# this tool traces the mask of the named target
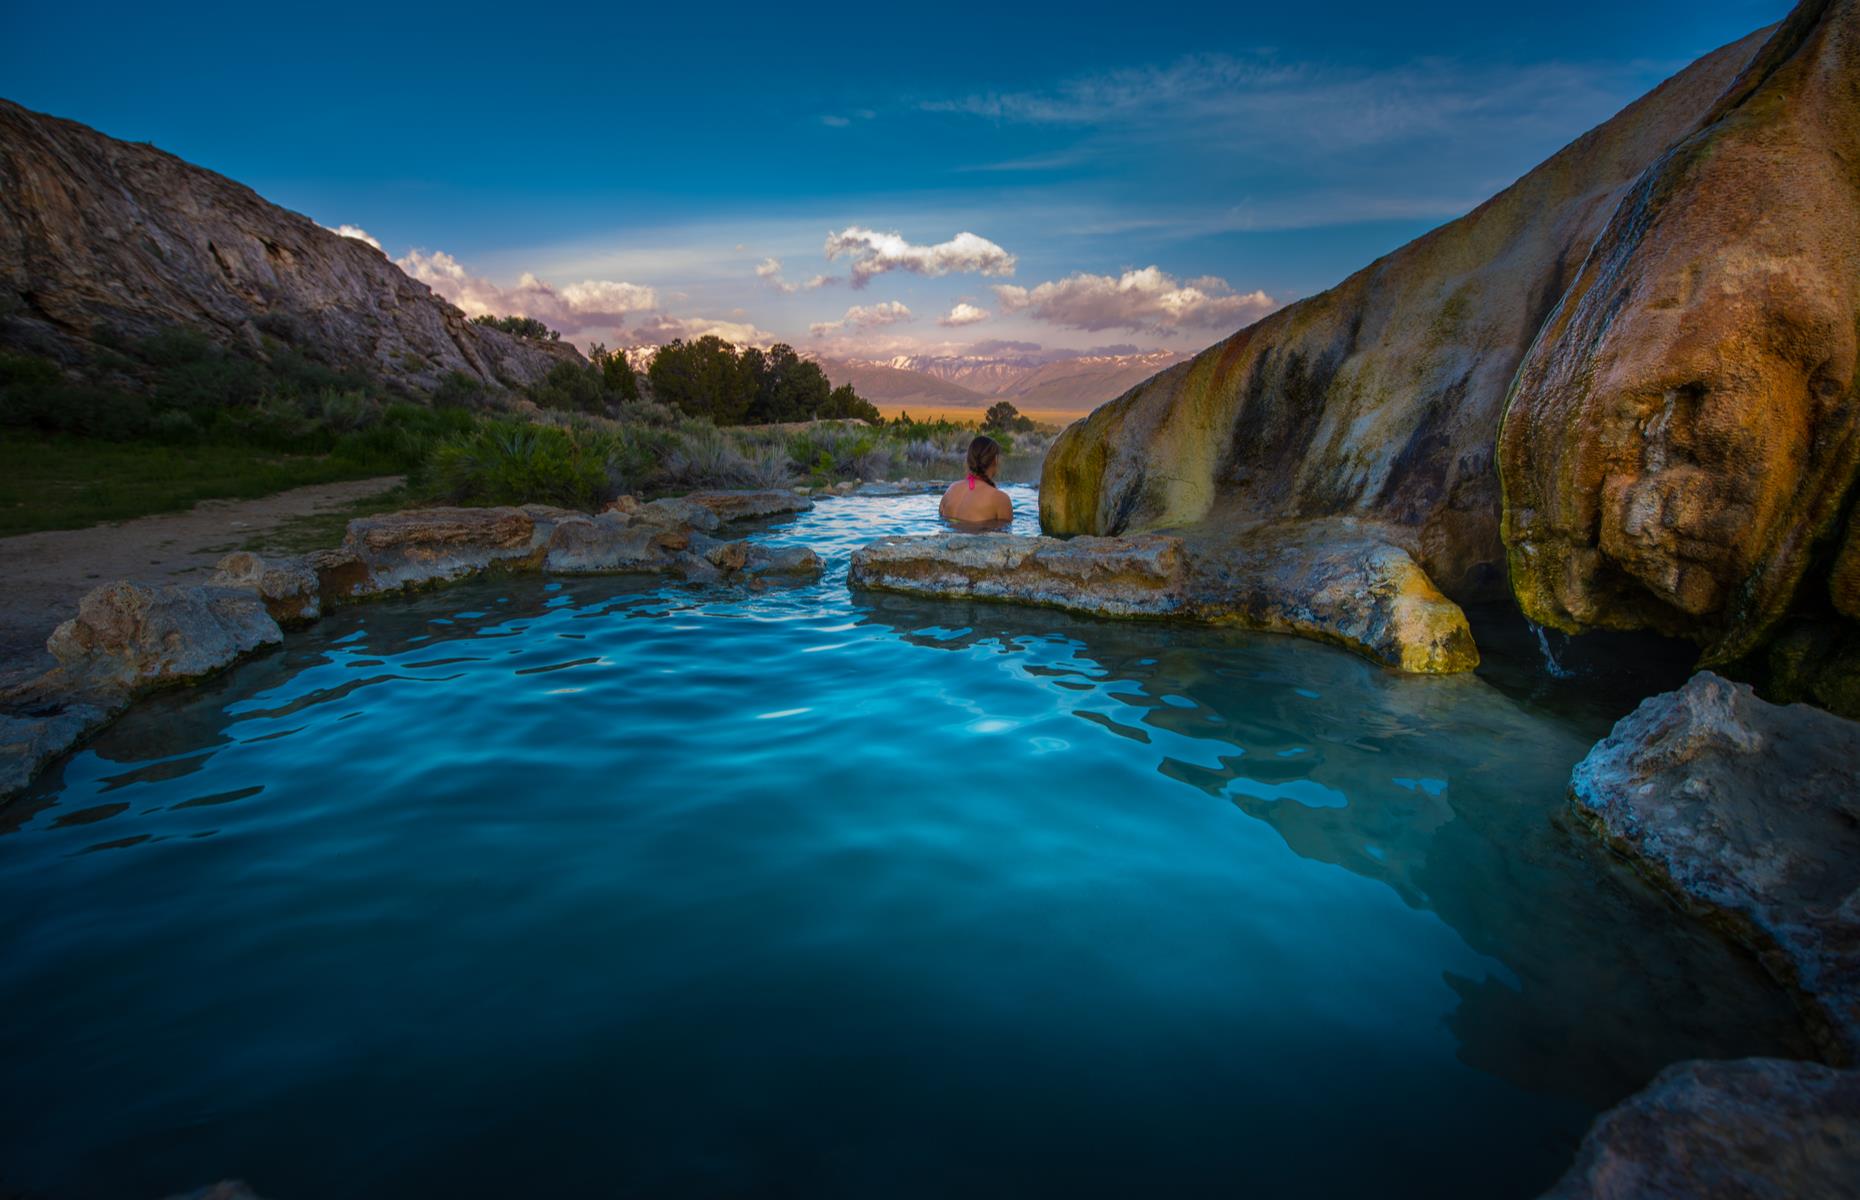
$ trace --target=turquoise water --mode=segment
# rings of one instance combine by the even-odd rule
[[[218,680],[141,705],[0,815],[0,1195],[145,1198],[236,1176],[270,1197],[1166,1195],[1528,1197],[1558,1174],[1591,1116],[1677,1057],[1806,1052],[1785,1002],[1749,963],[1688,923],[1561,819],[1567,771],[1618,711],[1579,680],[1553,694],[1471,678],[1401,679],[1335,649],[1284,637],[1076,619],[1047,611],[847,593],[846,556],[872,536],[934,528],[934,497],[836,499],[758,536],[814,544],[830,565],[820,586],[703,592],[646,580],[505,578],[345,610]]]

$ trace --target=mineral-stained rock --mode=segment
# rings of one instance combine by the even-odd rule
[[[1860,1071],[1837,1070],[1814,1063],[1773,1059],[1679,1062],[1662,1071],[1647,1088],[1598,1117],[1584,1139],[1573,1166],[1542,1200],[1830,1200],[1860,1195]]]
[[[769,489],[765,490],[733,490],[691,492],[682,499],[709,509],[722,521],[762,517],[804,511],[813,507],[813,500],[787,489]]]
[[[687,497],[661,499],[639,506],[631,515],[635,521],[671,528],[709,532],[719,527],[720,519],[716,511]]]
[[[1450,674],[1476,668],[1480,658],[1463,610],[1440,593],[1407,550],[1392,541],[1393,533],[1348,520],[1297,523],[1259,528],[1226,542],[1188,541],[1193,608],[1208,618],[1338,642],[1389,667],[1412,673]]]
[[[1618,202],[1642,171],[1692,128],[1760,46],[1763,35],[1754,35],[1698,61],[1462,218],[1418,238],[1326,291],[1277,311],[1183,364],[1171,367],[1065,430],[1046,457],[1040,493],[1041,524],[1048,533],[1101,535],[1175,529],[1215,515],[1232,530],[1304,517],[1354,516],[1409,528],[1423,570],[1456,601],[1503,592],[1503,553],[1494,445],[1505,398],[1518,365]]]
[[[823,571],[823,563],[816,552],[805,546],[770,546],[756,542],[739,542],[731,544],[744,548],[744,562],[740,570],[751,576],[773,576],[816,577]]]
[[[1777,706],[1757,698],[1750,688],[1702,671],[1677,691],[1650,698],[1619,723],[1572,772],[1571,791],[1576,810],[1602,837],[1693,910],[1748,944],[1777,976],[1797,990],[1831,1055],[1848,1062],[1860,1055],[1860,724],[1802,705]]]
[[[882,539],[854,553],[849,582],[857,586],[935,596],[1011,600],[1109,616],[1171,615],[1333,640],[1390,667],[1416,673],[1452,673],[1471,669],[1480,661],[1462,610],[1438,592],[1404,549],[1379,536],[1373,528],[1346,521],[1257,531],[1254,537],[1215,543],[1164,535],[1072,539],[960,533]]]
[[[343,546],[366,567],[372,591],[385,591],[460,578],[496,565],[528,566],[540,561],[546,539],[539,539],[536,519],[520,508],[429,508],[362,518],[350,522]]]
[[[1351,516],[1406,531],[1395,540],[1450,599],[1502,597],[1509,579],[1527,616],[1561,628],[1648,628],[1699,640],[1713,662],[1753,652],[1796,599],[1823,603],[1822,549],[1860,468],[1860,400],[1855,387],[1860,270],[1860,0],[1804,0],[1788,20],[1701,59],[1462,218],[1422,236],[1324,293],[1288,306],[1114,400],[1062,434],[1045,462],[1039,505],[1047,533],[1181,532],[1216,524],[1228,533],[1295,520]],[[1834,580],[1835,604],[1860,609],[1852,573]]]
[[[254,649],[282,641],[282,632],[257,595],[241,589],[173,585],[150,589],[122,581],[96,587],[81,600],[78,615],[55,628],[46,646],[71,678],[88,686],[135,688],[190,679],[214,672]]]
[[[1860,392],[1856,392],[1856,323],[1860,300],[1860,0],[1810,0],[1798,6],[1688,136],[1638,179],[1608,222],[1520,370],[1500,441],[1512,581],[1526,616],[1562,628],[1649,628],[1705,642],[1707,662],[1727,662],[1755,648],[1797,597],[1860,469]],[[1808,585],[1819,603],[1823,580]]]
[[[1860,515],[1856,515],[1850,522],[1845,541],[1830,575],[1830,598],[1836,610],[1847,617],[1860,621]]]
[[[314,621],[321,615],[321,587],[318,572],[303,560],[294,558],[269,561],[252,552],[239,551],[222,558],[209,582],[213,586],[239,588],[254,592],[263,601],[268,612],[282,625]]]
[[[633,519],[611,509],[595,517],[577,516],[556,522],[550,533],[542,568],[552,572],[572,574],[629,571],[662,571],[673,566],[681,550],[688,545],[689,533],[674,526]]]
[[[852,555],[849,582],[853,585],[914,594],[1007,600],[1050,605],[1074,611],[1117,616],[1162,615],[1179,612],[1184,606],[1185,566],[1179,538],[1156,535],[1114,539],[1084,538],[1064,539],[998,534],[949,533],[914,537],[886,537],[861,548]]]
[[[250,189],[145,144],[117,141],[77,123],[42,115],[0,100],[0,342],[72,363],[93,359],[106,329],[137,337],[179,325],[205,334],[223,344],[262,356],[267,335],[317,359],[369,374],[409,392],[429,394],[449,372],[463,372],[494,388],[534,382],[559,362],[582,360],[568,343],[523,339],[471,323],[464,313],[409,277],[379,250],[263,200]]]

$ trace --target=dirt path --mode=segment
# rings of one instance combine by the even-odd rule
[[[267,536],[311,516],[339,512],[400,485],[401,476],[301,487],[254,500],[205,500],[188,511],[150,516],[78,530],[45,531],[0,539],[0,678],[52,665],[42,646],[54,625],[74,614],[78,600],[93,586],[121,578],[147,584],[205,581],[221,556],[240,547],[265,548]]]

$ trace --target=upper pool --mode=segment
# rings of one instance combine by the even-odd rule
[[[1289,638],[847,593],[846,558],[873,536],[934,528],[933,498],[834,499],[759,536],[814,545],[829,564],[817,587],[705,591],[628,578],[500,578],[345,610],[216,680],[141,704],[0,814],[0,1194],[146,1198],[237,1176],[274,1200],[425,1196],[1531,1196],[1554,1179],[1592,1115],[1679,1057],[1806,1052],[1786,1001],[1747,960],[1703,933],[1563,820],[1566,777],[1618,708],[1490,680],[1398,678],[1337,649]]]

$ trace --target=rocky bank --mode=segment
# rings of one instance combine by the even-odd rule
[[[543,571],[558,574],[657,573],[698,583],[738,582],[756,588],[776,579],[817,579],[823,563],[806,547],[777,547],[716,536],[723,521],[801,511],[813,501],[784,491],[742,492],[717,491],[644,503],[627,496],[597,515],[543,506],[421,509],[352,520],[340,547],[272,561],[246,551],[227,555],[207,585],[146,587],[120,580],[86,593],[75,616],[58,626],[46,643],[58,667],[0,692],[0,802],[24,788],[43,765],[71,748],[145,692],[210,675],[258,649],[282,642],[285,628],[316,620],[332,606],[458,580],[492,570]]]
[[[112,336],[144,337],[175,326],[203,332],[221,344],[264,358],[267,336],[332,366],[356,370],[409,394],[429,395],[449,372],[462,372],[493,388],[513,388],[538,380],[557,362],[581,359],[572,345],[519,338],[471,323],[463,312],[410,278],[374,246],[335,233],[263,199],[251,189],[146,144],[123,142],[81,125],[0,100],[0,344],[75,366],[95,362]]]

